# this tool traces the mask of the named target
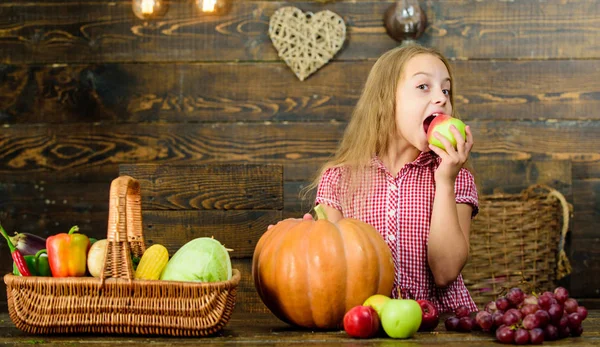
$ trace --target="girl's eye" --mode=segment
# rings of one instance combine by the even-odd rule
[[[417,88],[422,90],[426,90],[428,89],[428,85],[424,84],[420,84],[422,85],[418,85]]]
[[[448,89],[444,89],[443,91],[445,95],[450,95],[451,91]]]

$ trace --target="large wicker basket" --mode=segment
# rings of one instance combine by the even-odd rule
[[[570,273],[571,269],[564,250],[564,243],[569,224],[569,216],[572,208],[561,193],[554,189],[541,185],[533,185],[519,194],[494,194],[481,197],[479,215],[472,220],[470,246],[470,258],[462,272],[464,281],[477,305],[481,307],[507,290],[516,286],[528,291],[543,291],[553,289],[557,280]]]
[[[226,325],[234,308],[237,286],[240,280],[240,272],[234,268],[232,280],[214,283],[204,283],[150,280],[135,280],[130,254],[140,256],[146,250],[142,231],[140,186],[138,181],[128,176],[121,176],[112,182],[110,190],[110,205],[107,237],[108,245],[106,261],[100,278],[86,277],[57,278],[45,277],[23,277],[6,274],[4,278],[7,288],[9,314],[16,327],[26,332],[38,334],[89,333],[189,336],[205,336],[219,331]]]

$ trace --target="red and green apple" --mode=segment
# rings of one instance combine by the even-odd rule
[[[457,145],[457,141],[450,129],[453,124],[462,136],[464,141],[466,138],[465,123],[458,119],[442,113],[436,115],[430,123],[426,119],[426,125],[427,138],[429,143],[442,149],[446,149],[445,148],[442,142],[434,136],[434,132],[438,132],[450,142],[455,149]]]

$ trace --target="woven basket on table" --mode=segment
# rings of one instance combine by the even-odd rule
[[[234,308],[237,287],[240,280],[240,272],[234,268],[232,279],[223,282],[205,283],[135,279],[130,255],[141,256],[145,249],[141,225],[140,188],[138,181],[128,176],[121,176],[112,182],[110,190],[110,205],[107,238],[108,242],[107,255],[100,278],[86,277],[55,278],[47,277],[22,277],[9,274],[5,275],[10,316],[16,327],[28,333],[45,334],[76,333],[105,333],[147,335],[203,336],[212,334],[222,329],[228,321]]]
[[[477,305],[481,307],[514,286],[529,291],[544,291],[553,289],[557,280],[571,272],[568,259],[564,251],[564,242],[568,229],[571,206],[559,191],[543,185],[533,185],[519,194],[494,194],[481,197],[479,214],[473,219],[470,236],[470,259],[462,272],[464,281]]]

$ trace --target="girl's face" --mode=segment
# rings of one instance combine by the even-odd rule
[[[413,146],[422,152],[429,151],[426,133],[426,129],[433,118],[434,113],[452,114],[452,106],[450,101],[451,83],[449,73],[444,63],[438,58],[429,54],[419,54],[410,59],[404,67],[403,73],[396,91],[395,115],[397,130],[404,144]]]

